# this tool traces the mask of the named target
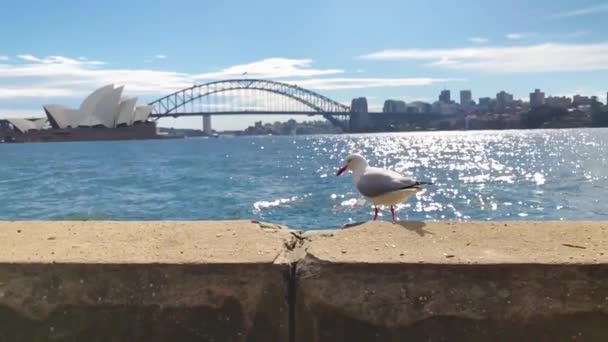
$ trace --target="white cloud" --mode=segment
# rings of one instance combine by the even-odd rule
[[[216,72],[200,74],[192,74],[158,70],[113,68],[104,62],[80,58],[76,59],[59,56],[38,57],[30,54],[18,55],[18,60],[0,65],[0,99],[41,98],[46,102],[50,98],[79,98],[86,95],[97,87],[111,83],[125,85],[127,92],[131,95],[148,95],[152,98],[212,80],[244,77],[241,73],[248,72],[246,77],[291,80],[286,82],[317,90],[358,89],[377,87],[391,87],[424,86],[440,82],[459,81],[452,79],[430,78],[394,78],[320,77],[344,72],[338,69],[317,69],[312,67],[312,61],[307,59],[270,58],[251,63],[232,66]]]
[[[158,54],[154,56],[154,58],[159,59],[166,59],[167,57],[167,56],[162,54]]]
[[[378,87],[394,87],[417,86],[426,86],[438,83],[461,81],[465,81],[462,79],[451,79],[429,78],[329,78],[325,79],[309,79],[293,81],[285,81],[288,83],[297,85],[304,88],[320,90],[356,89],[360,89]]]
[[[53,64],[55,65],[59,64],[74,65],[87,65],[91,66],[98,65],[103,65],[106,63],[99,61],[94,61],[85,59],[87,58],[80,57],[78,60],[61,56],[50,56],[42,58],[39,58],[30,54],[22,54],[17,56],[18,59],[35,64],[45,64],[49,65]],[[19,65],[24,65],[23,63]]]
[[[489,40],[488,38],[480,37],[472,37],[468,39],[471,42],[475,44],[484,44],[489,42]]]
[[[507,39],[514,40],[519,40],[526,39],[532,37],[536,35],[535,33],[510,33],[505,36]]]
[[[0,55],[0,61],[8,61],[9,59],[9,57],[8,56]]]
[[[216,72],[205,73],[194,75],[195,79],[217,79],[240,78],[244,76],[259,78],[268,78],[273,79],[291,77],[307,77],[345,73],[340,69],[315,69],[311,68],[312,60],[308,59],[269,58],[251,63],[232,66]]]
[[[16,109],[0,108],[0,118],[38,118],[43,116],[44,115],[41,109],[40,110],[22,109]]]
[[[40,62],[41,60],[34,56],[29,54],[22,54],[17,56],[20,59],[31,62]]]
[[[588,7],[557,13],[550,17],[558,19],[561,18],[565,18],[596,14],[603,12],[608,12],[608,3],[598,5],[589,7]]]
[[[376,52],[360,57],[369,60],[417,60],[426,61],[429,66],[451,69],[476,70],[491,72],[550,72],[573,71],[608,70],[608,43],[582,44],[566,44],[547,43],[535,45],[484,47],[444,49],[420,49],[386,50]]]
[[[23,98],[28,97],[32,98],[43,97],[67,97],[77,94],[70,89],[54,88],[42,88],[22,87],[18,87],[6,88],[0,87],[0,99],[7,98],[15,98],[19,97]]]
[[[100,61],[75,59],[59,56],[52,56],[41,58],[27,54],[18,56],[19,60],[27,62],[0,64],[0,94],[3,98],[32,97],[64,97],[84,94],[101,85],[113,83],[126,85],[130,93],[143,94],[153,94],[166,93],[192,85],[193,80],[188,74],[166,71],[139,69],[119,69],[105,68],[105,63]]]

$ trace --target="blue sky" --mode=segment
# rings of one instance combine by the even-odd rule
[[[604,102],[608,88],[608,1],[523,0],[499,1],[418,1],[394,0],[356,1],[352,0],[266,1],[34,1],[3,1],[0,19],[0,117],[42,115],[42,104],[55,103],[77,106],[87,92],[108,83],[125,84],[127,93],[147,102],[195,83],[237,77],[246,70],[252,77],[291,81],[345,103],[358,96],[367,96],[373,109],[378,109],[386,98],[433,101],[444,87],[452,90],[453,98],[462,89],[472,89],[474,98],[492,96],[503,89],[523,98],[536,87],[556,96],[582,93],[599,96]],[[222,129],[242,128],[256,119],[239,117],[214,118],[214,127]],[[162,121],[163,126],[200,127],[200,118]]]

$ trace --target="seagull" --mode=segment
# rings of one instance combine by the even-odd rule
[[[390,206],[392,217],[392,222],[395,223],[395,215],[394,206],[399,203],[403,202],[411,196],[422,190],[422,185],[428,185],[433,183],[416,181],[405,177],[396,172],[390,170],[369,166],[367,160],[362,156],[358,154],[352,154],[347,157],[343,166],[337,171],[336,176],[339,176],[343,173],[348,170],[352,171],[353,182],[358,191],[368,200],[373,203],[375,212],[373,220],[377,220],[378,214],[378,205],[385,205]]]

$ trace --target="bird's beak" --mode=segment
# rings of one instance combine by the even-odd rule
[[[347,170],[348,166],[349,165],[345,165],[343,166],[337,171],[336,176],[339,176]]]

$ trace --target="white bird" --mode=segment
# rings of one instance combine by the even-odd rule
[[[392,222],[395,223],[395,217],[394,206],[405,201],[411,196],[422,190],[422,185],[432,184],[427,182],[419,182],[405,177],[393,171],[369,166],[367,160],[362,156],[358,154],[352,154],[347,157],[343,166],[338,170],[336,175],[339,176],[343,173],[348,170],[352,171],[352,176],[354,184],[358,191],[367,199],[373,203],[375,212],[374,217],[375,221],[378,216],[378,205],[385,205],[390,206],[392,217]]]

